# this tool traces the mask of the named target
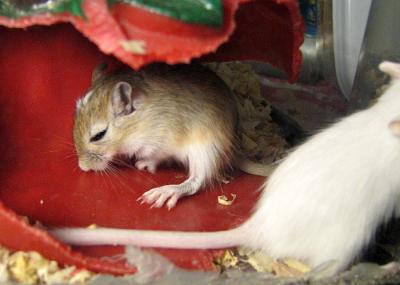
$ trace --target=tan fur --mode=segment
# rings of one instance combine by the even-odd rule
[[[207,143],[214,144],[219,146],[217,165],[215,165],[215,175],[219,175],[222,170],[231,163],[235,151],[236,141],[235,137],[237,114],[236,107],[232,96],[222,80],[210,71],[200,66],[179,66],[173,67],[162,65],[157,65],[145,69],[139,73],[132,71],[112,74],[100,77],[97,73],[95,85],[88,91],[93,93],[88,99],[86,103],[77,108],[74,129],[74,139],[79,159],[85,163],[91,169],[98,170],[96,167],[97,161],[91,161],[87,153],[94,153],[107,157],[106,161],[117,154],[133,155],[129,151],[129,144],[135,141],[144,141],[155,144],[156,148],[166,153],[166,160],[169,155],[175,156],[179,154],[180,150],[193,143]],[[121,81],[126,81],[132,85],[138,107],[132,114],[120,119],[118,126],[113,120],[113,115],[111,107],[111,97],[114,86]],[[103,142],[89,143],[90,131],[94,124],[101,122],[108,123],[109,128]],[[135,154],[141,156],[140,152]]]

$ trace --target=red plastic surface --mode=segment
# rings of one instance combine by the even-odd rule
[[[154,61],[163,61],[169,63],[189,62],[190,60],[217,51],[210,57],[214,60],[228,60],[249,59],[265,61],[283,69],[288,75],[290,81],[295,81],[299,73],[302,58],[299,48],[303,40],[304,26],[298,5],[298,0],[260,0],[256,1],[242,0],[224,0],[224,25],[218,29],[200,25],[192,25],[133,6],[125,4],[114,5],[110,12],[106,0],[88,0],[83,2],[82,7],[87,18],[86,21],[67,13],[55,15],[41,15],[27,18],[11,19],[0,17],[0,25],[11,27],[25,27],[35,24],[48,25],[60,22],[70,22],[101,49],[105,54],[113,54],[119,59],[132,67],[137,68]],[[125,51],[120,44],[125,40],[144,41],[146,53],[142,55]]]
[[[9,209],[50,226],[87,226],[94,223],[103,226],[140,229],[158,229],[207,231],[227,229],[241,224],[247,217],[258,195],[257,190],[263,182],[264,178],[250,175],[241,175],[229,184],[207,189],[196,195],[179,201],[177,207],[170,211],[166,209],[149,209],[149,205],[141,205],[135,200],[145,191],[156,186],[183,181],[184,171],[164,168],[155,175],[126,168],[107,176],[92,172],[84,173],[78,169],[72,141],[72,124],[76,99],[89,87],[92,69],[101,61],[117,62],[113,58],[107,57],[68,24],[48,27],[33,27],[26,30],[0,28],[0,198]],[[96,257],[122,253],[122,247],[107,247],[77,248],[73,251],[41,232],[25,225],[8,210],[0,206],[0,243],[15,249],[34,249],[64,264],[73,264],[101,272],[122,273],[131,270],[122,264],[106,263]],[[159,250],[177,265],[187,268],[213,269],[212,258],[222,251],[170,250]],[[238,198],[233,205],[228,207],[217,204],[217,195],[236,193]],[[79,252],[84,254],[81,259]]]
[[[50,259],[56,260],[61,264],[69,264],[77,266],[79,268],[85,268],[97,272],[105,272],[118,275],[125,274],[130,274],[136,272],[136,268],[122,262],[116,262],[104,260],[83,255],[64,245],[51,237],[45,232],[30,226],[27,224],[11,210],[7,208],[0,201],[0,243],[10,249],[28,251],[35,250]]]

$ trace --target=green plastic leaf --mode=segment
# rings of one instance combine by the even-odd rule
[[[81,7],[82,3],[85,0],[69,0],[67,1],[59,1],[64,3],[62,3],[54,8],[54,12],[59,13],[67,12],[67,11],[71,13],[72,15],[81,17],[86,19],[86,18],[83,11]]]
[[[142,7],[148,10],[174,18],[188,23],[199,24],[220,27],[223,23],[223,13],[222,0],[108,0],[109,5],[113,5],[115,3],[126,3]]]
[[[4,0],[0,0],[0,15],[5,16],[11,18],[15,18],[38,15],[42,14],[51,13],[53,14],[67,12],[79,17],[86,18],[83,11],[81,7],[83,0],[40,0],[22,1]]]

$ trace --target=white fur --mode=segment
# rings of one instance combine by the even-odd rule
[[[182,183],[178,185],[167,185],[151,189],[143,194],[139,199],[140,200],[158,208],[163,206],[165,202],[169,210],[174,207],[179,199],[185,196],[193,195],[197,192],[208,182],[210,182],[217,171],[217,162],[221,154],[215,144],[205,143],[199,143],[197,144],[191,144],[180,150],[170,153],[171,156],[176,158],[185,165],[187,165],[189,170],[189,177]],[[153,153],[151,157],[155,157],[157,154]],[[143,164],[139,161],[139,168]]]
[[[399,199],[400,187],[400,140],[390,133],[388,125],[400,112],[400,82],[395,80],[392,87],[385,93],[376,105],[367,110],[354,114],[315,136],[296,150],[282,163],[267,182],[266,188],[259,202],[257,210],[245,226],[256,232],[249,240],[253,247],[262,248],[277,257],[289,256],[306,260],[313,266],[332,260],[337,260],[338,270],[343,269],[353,261],[367,244],[371,241],[378,226],[390,218]]]
[[[190,144],[185,150],[188,162],[189,170],[189,177],[197,177],[204,185],[210,182],[214,177],[218,169],[217,163],[221,158],[221,151],[217,148],[215,143],[207,143]]]
[[[84,105],[87,104],[87,103],[89,99],[93,94],[94,92],[92,91],[90,91],[86,93],[83,97],[78,99],[76,103],[76,108],[79,109]]]
[[[92,91],[90,91],[86,93],[83,97],[83,98],[78,101],[78,103],[77,107],[79,108],[84,105],[86,105],[88,101],[93,94],[94,92]]]
[[[83,105],[82,100],[80,97],[76,102],[76,109],[80,109],[82,106]]]

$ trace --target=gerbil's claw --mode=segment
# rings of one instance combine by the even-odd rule
[[[176,204],[179,198],[180,197],[174,196],[173,196],[168,200],[167,205],[168,210],[170,210],[175,207]]]
[[[141,205],[143,204],[146,203],[143,198],[143,196],[141,196],[137,199],[135,200],[141,203],[139,204]]]
[[[159,208],[163,206],[165,202],[169,210],[170,210],[175,206],[177,202],[180,198],[185,196],[192,195],[200,189],[201,185],[198,178],[194,177],[189,179],[178,185],[167,185],[152,189],[144,193],[139,199],[143,202],[150,204],[152,204],[151,208],[155,207]]]
[[[152,189],[143,194],[140,198],[140,202],[151,204],[151,208],[161,208],[167,200],[166,204],[169,210],[173,208],[176,204],[179,199],[183,196],[185,196],[185,194],[179,186],[180,185],[168,185]]]

